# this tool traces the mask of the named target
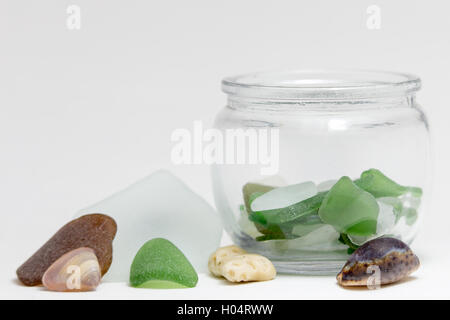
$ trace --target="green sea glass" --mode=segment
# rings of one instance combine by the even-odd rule
[[[406,193],[410,192],[414,196],[419,198],[422,194],[422,189],[417,187],[409,187],[400,185],[395,182],[376,169],[370,169],[363,172],[359,179],[355,180],[355,184],[362,189],[372,194],[375,198],[384,197],[397,197]]]
[[[299,219],[306,216],[316,214],[327,192],[321,192],[314,196],[292,205],[284,208],[262,211],[256,212],[252,212],[250,216],[250,220],[260,223],[263,225],[275,224],[277,225],[286,224],[290,224],[294,223]]]
[[[339,233],[343,233],[351,235],[364,236],[374,235],[376,231],[379,208],[374,196],[355,185],[349,177],[342,177],[330,190],[325,197],[319,209],[319,216],[324,222],[333,226]]]
[[[135,257],[131,266],[130,275],[130,282],[131,286],[139,288],[169,289],[176,288],[190,288],[195,287],[198,281],[198,276],[195,270],[191,264],[181,251],[171,242],[162,238],[155,238],[147,242],[140,248]]]
[[[293,205],[284,208],[255,212],[251,211],[249,215],[249,219],[254,222],[260,232],[265,235],[258,238],[259,241],[282,239],[293,239],[307,234],[313,231],[322,225],[322,222],[317,213],[321,203],[326,193],[323,192]],[[297,228],[295,232],[293,232],[293,227]]]
[[[417,219],[417,211],[422,193],[422,189],[417,187],[403,186],[395,182],[376,169],[370,169],[363,172],[358,179],[353,181],[347,177],[343,177],[334,184],[330,189],[320,192],[312,197],[286,207],[261,211],[251,211],[251,205],[252,201],[265,193],[274,189],[274,187],[252,183],[246,184],[243,189],[244,197],[244,206],[249,220],[253,222],[255,226],[262,235],[255,238],[260,241],[301,238],[327,224],[331,226],[341,234],[340,241],[349,246],[349,253],[357,247],[348,236],[355,237],[370,237],[383,235],[377,233],[378,224],[383,225],[379,217],[380,205],[385,204],[392,206],[396,224],[403,216],[406,224],[411,226]]]

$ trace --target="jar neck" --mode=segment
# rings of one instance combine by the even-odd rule
[[[338,100],[326,99],[313,99],[309,100],[303,99],[263,99],[243,97],[232,95],[228,95],[228,101],[227,106],[232,109],[256,112],[301,112],[305,111],[320,112],[328,112],[359,111],[369,109],[411,108],[416,106],[416,98],[414,93],[408,95],[389,97],[383,97],[365,98]]]

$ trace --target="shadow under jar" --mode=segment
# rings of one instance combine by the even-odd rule
[[[351,253],[368,240],[384,236],[396,237],[409,244],[415,237],[429,193],[430,169],[430,146],[427,120],[414,96],[420,87],[420,79],[412,75],[386,72],[333,70],[329,71],[298,71],[257,73],[227,78],[222,81],[222,89],[228,96],[227,104],[216,117],[215,128],[221,131],[222,154],[211,168],[216,205],[222,216],[226,229],[236,244],[251,252],[259,253],[270,258],[280,273],[319,274],[332,274],[337,272]]]

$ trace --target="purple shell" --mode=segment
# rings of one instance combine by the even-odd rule
[[[420,263],[418,258],[404,242],[394,238],[378,238],[367,242],[355,251],[350,257],[337,277],[339,284],[346,286],[364,286],[368,284],[368,280],[374,273],[375,269],[379,269],[380,284],[386,284],[398,281],[406,277],[419,268]]]

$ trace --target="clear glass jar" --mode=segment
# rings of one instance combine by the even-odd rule
[[[212,167],[213,186],[216,204],[222,216],[227,231],[235,243],[251,252],[263,254],[273,261],[279,272],[307,274],[331,274],[338,271],[353,250],[368,240],[382,236],[392,236],[411,244],[416,234],[429,193],[430,169],[430,146],[427,120],[415,97],[421,83],[419,78],[406,74],[370,71],[298,71],[257,73],[227,78],[222,81],[222,89],[228,96],[228,103],[217,116],[215,126],[230,144],[232,132],[241,136],[246,154],[239,159],[239,145],[222,149],[225,156]],[[250,153],[265,144],[267,149],[255,154],[260,156],[272,150],[273,154],[264,160],[252,160]],[[267,159],[273,160],[269,167]],[[252,140],[256,135],[259,140]]]

